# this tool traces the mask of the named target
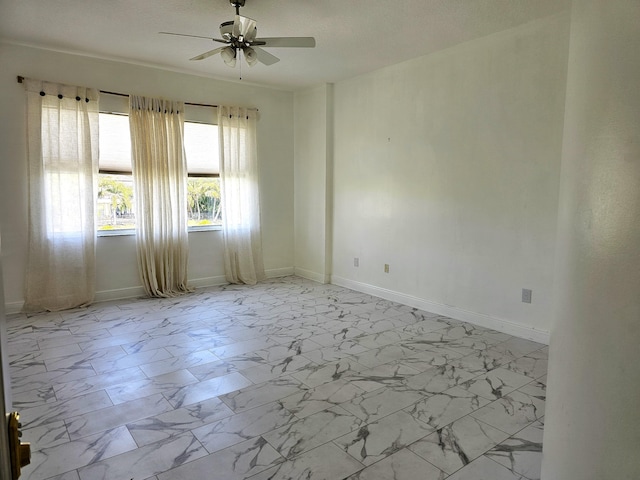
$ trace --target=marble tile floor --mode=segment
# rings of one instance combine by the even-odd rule
[[[85,309],[28,316],[15,314],[8,318],[9,346],[14,408],[20,412],[24,430],[23,440],[33,444],[32,464],[23,469],[23,480],[152,480],[313,479],[532,480],[540,478],[548,350],[546,346],[332,285],[323,285],[296,277],[283,277],[252,286],[220,286],[173,299],[135,299],[97,304]]]

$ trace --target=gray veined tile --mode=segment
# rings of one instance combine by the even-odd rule
[[[46,480],[79,480],[79,478],[78,474],[76,470],[72,470],[74,471],[67,472],[63,474],[57,476],[51,477]]]
[[[206,451],[193,436],[190,432],[176,437],[171,437],[163,441],[154,443],[92,464],[82,468],[78,472],[81,480],[102,480],[145,479],[177,467],[183,464],[207,455]]]
[[[271,362],[288,357],[297,356],[321,348],[320,345],[308,339],[301,340],[294,340],[286,342],[287,343],[273,345],[256,351],[255,353],[269,362]]]
[[[252,353],[278,344],[272,340],[265,338],[258,338],[234,343],[212,349],[213,353],[220,358],[223,359],[234,357],[248,353]]]
[[[332,443],[327,443],[276,466],[268,469],[251,477],[251,480],[291,480],[296,479],[303,480],[318,480],[341,479],[346,477],[362,468],[362,464],[349,455],[342,451]]]
[[[304,356],[317,363],[322,363],[338,361],[344,358],[363,353],[368,350],[354,340],[344,340],[342,342],[329,346],[314,350],[304,353]]]
[[[364,335],[364,333],[358,329],[345,326],[341,320],[338,324],[341,326],[333,331],[329,330],[329,332],[315,335],[313,336],[312,340],[316,343],[324,347],[333,346],[354,338]],[[322,322],[322,326],[326,328],[326,322]]]
[[[322,384],[338,380],[347,375],[364,370],[365,367],[352,359],[343,359],[336,362],[308,367],[292,374],[292,377],[302,382],[309,387],[313,388]]]
[[[205,401],[174,410],[166,411],[154,416],[150,415],[145,418],[127,424],[128,429],[139,446],[147,445],[185,432],[233,415],[232,411],[216,397]]]
[[[357,429],[363,424],[362,420],[340,407],[331,407],[331,408],[291,422],[284,426],[264,434],[263,437],[282,455],[287,458],[291,458]]]
[[[72,344],[78,344],[85,342],[96,340],[101,338],[110,337],[111,335],[108,331],[103,329],[104,330],[95,330],[89,333],[73,335],[69,332],[69,335],[52,336],[44,338],[38,341],[39,347],[42,349],[54,348]]]
[[[279,428],[295,420],[294,415],[279,404],[274,402],[234,415],[194,429],[193,433],[207,450],[212,453]]]
[[[202,381],[240,371],[253,367],[267,364],[268,362],[263,358],[255,354],[248,353],[239,356],[230,358],[192,367],[188,369],[199,381]]]
[[[398,330],[411,336],[411,338],[435,331],[447,326],[447,325],[431,317],[428,317],[424,314],[413,313],[406,313],[399,316],[398,319],[403,321],[406,325],[397,327]],[[415,319],[415,323],[407,320],[412,318]]]
[[[548,354],[540,350],[538,350],[527,354],[511,362],[503,367],[512,371],[537,379],[547,374],[548,364]]]
[[[546,402],[546,376],[544,376],[518,389],[521,392],[531,396],[541,401]]]
[[[473,393],[458,387],[455,387],[444,392],[430,396],[404,409],[415,418],[434,428],[440,428],[480,408],[485,405],[489,404],[489,401]]]
[[[531,480],[539,480],[541,476],[542,452],[543,431],[544,425],[538,421],[527,427],[501,443],[485,454],[489,458],[508,468],[511,472],[519,474]]]
[[[158,475],[158,480],[187,480],[217,478],[228,480],[244,479],[280,463],[285,460],[261,437],[256,437],[207,456],[182,465],[174,469]]]
[[[387,364],[360,372],[348,372],[341,378],[366,392],[371,392],[384,387],[397,387],[402,386],[403,382],[408,376],[407,371],[412,370],[411,367],[404,367],[404,362],[394,362],[391,364]],[[397,373],[393,370],[398,366],[402,373]]]
[[[478,375],[483,374],[505,365],[506,364],[515,359],[512,355],[490,348],[485,350],[477,350],[470,354],[461,358],[456,359],[451,362],[452,365]]]
[[[30,390],[50,387],[53,384],[60,383],[64,383],[97,375],[93,369],[89,364],[78,367],[61,369],[52,371],[48,371],[25,377],[12,378],[11,385],[13,394]]]
[[[499,464],[484,456],[480,457],[448,477],[447,480],[529,480],[520,475],[515,474]]]
[[[412,338],[410,334],[403,332],[398,328],[391,330],[386,330],[378,333],[368,334],[364,334],[354,339],[359,344],[368,349],[373,349],[401,342]]]
[[[531,382],[531,378],[503,368],[498,368],[478,377],[474,378],[463,383],[461,387],[467,390],[490,400],[495,400],[501,398],[505,395]]]
[[[442,480],[446,477],[443,472],[407,449],[403,449],[395,453],[349,477],[344,480],[380,480],[384,479],[403,480]]]
[[[27,408],[39,406],[45,404],[54,402],[58,400],[54,391],[53,386],[46,386],[48,387],[43,387],[33,390],[19,392],[13,394],[12,403],[12,408],[21,410]]]
[[[286,409],[293,413],[299,418],[304,418],[310,415],[347,402],[364,393],[364,391],[349,381],[345,380],[339,380],[332,382],[320,385],[314,388],[296,393],[279,401]]]
[[[139,340],[133,343],[122,345],[122,348],[129,354],[135,354],[151,350],[156,350],[166,346],[188,344],[195,340],[186,334],[175,334],[171,335],[158,337],[153,337]]]
[[[421,372],[428,370],[432,367],[441,367],[447,364],[454,364],[455,361],[463,355],[451,349],[436,347],[430,347],[430,350],[416,350],[415,354],[402,360],[403,363]],[[409,345],[409,348],[414,348],[416,345]]]
[[[141,380],[113,386],[106,389],[107,392],[114,404],[118,404],[144,397],[159,394],[163,394],[170,390],[176,391],[184,386],[197,383],[197,379],[187,370],[181,370],[171,373],[162,375],[145,380]]]
[[[20,415],[25,428],[31,428],[62,420],[88,412],[104,408],[113,405],[105,391],[99,391],[67,400],[59,401],[49,404],[23,410]]]
[[[14,379],[29,377],[36,374],[43,373],[47,371],[44,360],[32,360],[23,362],[19,364],[11,365],[9,369],[11,378]]]
[[[159,414],[168,411],[172,409],[171,405],[159,394],[134,400],[110,407],[105,408],[67,419],[66,424],[69,435],[72,440],[115,428],[145,417]]]
[[[360,418],[367,423],[370,423],[397,411],[414,404],[425,397],[422,393],[411,391],[399,391],[388,388],[382,388],[357,397],[350,401],[342,404],[341,407]]]
[[[33,352],[23,353],[27,350],[21,350],[15,355],[10,355],[10,363],[13,364],[18,362],[22,359],[29,360],[50,360],[56,358],[67,356],[83,352],[77,344],[64,345],[65,346],[41,350],[31,351]]]
[[[51,447],[69,442],[70,440],[64,421],[60,420],[36,427],[33,428],[23,429],[23,434],[22,441],[31,443],[33,448],[41,449]]]
[[[163,394],[172,405],[177,408],[194,403],[240,390],[251,385],[253,383],[240,373],[236,372],[227,375],[180,387],[176,389],[165,389]]]
[[[544,345],[539,343],[528,340],[515,337],[511,337],[510,339],[494,346],[496,350],[510,354],[517,358],[521,357],[544,347]]]
[[[61,400],[73,398],[73,397],[93,392],[118,385],[148,379],[138,367],[133,367],[125,369],[93,376],[82,379],[63,383],[58,381],[54,387],[57,398]]]
[[[366,367],[371,368],[387,363],[395,361],[400,361],[415,356],[415,350],[405,347],[400,344],[392,344],[369,350],[361,354],[353,356],[356,361]]]
[[[398,451],[431,433],[434,429],[423,423],[416,420],[410,415],[402,410],[370,424],[361,427],[357,430],[335,440],[334,443],[365,465],[370,465]]]
[[[403,381],[403,387],[409,390],[414,390],[426,393],[439,393],[472,379],[475,375],[466,371],[447,364],[445,365],[434,367],[420,374],[409,377]]]
[[[448,474],[455,472],[506,439],[509,435],[470,416],[466,416],[442,428],[409,446],[410,450]]]
[[[208,350],[202,350],[196,352],[183,355],[176,357],[172,357],[150,363],[143,364],[139,367],[148,377],[152,377],[203,364],[214,362],[220,359]]]
[[[114,346],[101,349],[71,354],[61,357],[57,357],[45,360],[48,371],[66,368],[72,368],[90,363],[94,361],[98,361],[106,359],[115,360],[123,357],[127,354],[118,346]]]
[[[42,480],[63,473],[136,449],[136,444],[125,427],[121,427],[93,436],[47,448],[39,449],[34,452],[31,459],[31,463],[24,471],[26,480]]]
[[[508,433],[513,434],[544,416],[544,401],[519,391],[515,391],[502,398],[487,405],[472,413],[472,416],[499,429]]]
[[[148,339],[150,338],[149,334],[143,330],[134,332],[117,335],[113,335],[113,331],[111,336],[78,343],[80,347],[83,351],[90,351],[102,349],[110,347],[132,344],[141,340]]]
[[[152,350],[147,350],[137,353],[128,354],[115,358],[107,358],[91,361],[91,364],[97,373],[104,373],[146,364],[169,358],[172,356],[163,348]]]
[[[289,374],[306,367],[316,365],[315,363],[304,356],[300,355],[293,355],[270,363],[249,368],[241,371],[242,375],[243,375],[254,383],[261,383],[278,377],[284,375]]]

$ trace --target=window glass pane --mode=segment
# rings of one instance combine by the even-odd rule
[[[216,125],[189,122],[185,122],[184,127],[184,144],[187,163],[187,169],[190,174],[219,174],[218,126]]]
[[[97,222],[99,231],[133,229],[135,228],[135,221],[133,188],[132,175],[99,174],[98,183]]]
[[[103,171],[130,173],[132,169],[131,162],[131,144],[130,137],[129,120],[128,116],[104,113],[99,113],[99,169]]]
[[[220,186],[219,178],[189,177],[187,186],[188,224],[189,227],[200,226],[221,225],[221,209]]]

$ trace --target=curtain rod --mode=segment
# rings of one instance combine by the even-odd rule
[[[219,105],[207,104],[197,103],[183,102],[185,105],[206,107],[217,108]],[[129,97],[129,95],[127,94],[109,91],[99,90],[99,92],[105,94],[118,96]],[[17,76],[17,83],[23,83],[25,78],[22,76]],[[253,109],[249,108],[252,110],[259,111],[257,108]]]

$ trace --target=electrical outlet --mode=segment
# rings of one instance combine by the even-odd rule
[[[384,264],[384,273],[389,273],[389,264]]]
[[[528,289],[522,289],[522,302],[525,303],[532,303],[532,290]]]
[[[359,259],[358,257],[354,257],[354,267],[359,267]]]

